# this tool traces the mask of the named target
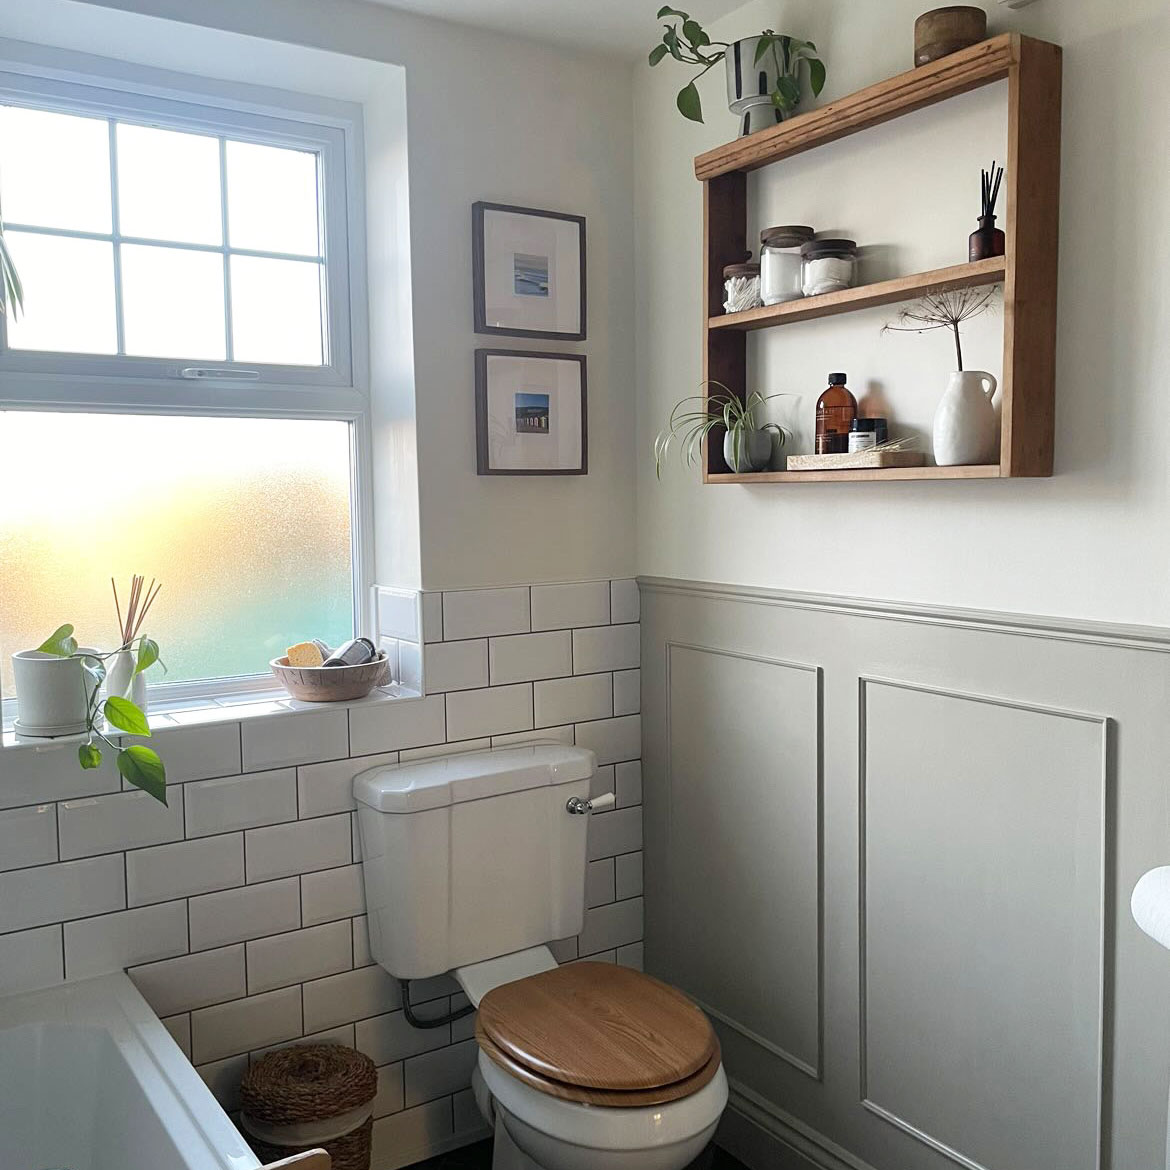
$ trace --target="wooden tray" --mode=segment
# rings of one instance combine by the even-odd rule
[[[895,468],[924,466],[926,457],[922,452],[908,451],[870,451],[821,455],[792,455],[787,458],[787,470],[792,472],[838,470]]]

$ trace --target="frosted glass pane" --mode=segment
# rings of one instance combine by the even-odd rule
[[[320,256],[318,215],[317,156],[310,152],[229,141],[226,145],[229,239],[232,247],[310,256]]]
[[[0,201],[6,222],[107,233],[111,230],[111,206],[108,121],[0,105]]]
[[[122,274],[125,347],[128,355],[223,360],[226,356],[222,254],[139,245],[122,246]]]
[[[117,347],[113,247],[111,243],[42,235],[11,230],[4,233],[24,287],[24,312],[8,320],[9,345],[14,349],[101,354],[115,354]]]
[[[169,674],[151,677],[151,683],[268,673],[268,662],[295,642],[318,636],[334,646],[352,636],[349,425],[345,422],[0,412],[0,501],[0,556],[4,587],[0,591],[0,665],[4,695],[13,694],[10,652],[35,646],[64,621],[74,622],[80,642],[106,649],[114,643],[117,624],[109,584],[111,574],[124,583],[135,571],[164,584],[148,618],[149,634],[159,641]],[[95,462],[94,452],[111,455]]]
[[[222,224],[219,145],[217,138],[119,123],[116,132],[120,230],[123,235],[160,240],[216,245],[222,244]]]
[[[233,255],[230,261],[234,352],[236,360],[245,362],[314,366],[323,365],[321,286],[322,267],[318,263],[267,259]]]

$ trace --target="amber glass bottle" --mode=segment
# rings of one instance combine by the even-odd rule
[[[829,385],[816,403],[815,454],[829,454],[848,452],[848,437],[853,420],[857,414],[857,402],[846,386],[846,373],[830,373]]]

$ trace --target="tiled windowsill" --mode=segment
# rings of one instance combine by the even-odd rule
[[[420,693],[397,683],[376,689],[362,699],[324,703],[313,703],[291,698],[282,690],[250,691],[213,697],[153,702],[149,705],[148,718],[152,731],[268,719],[305,711],[341,710],[378,705],[389,702],[423,698]],[[3,749],[47,750],[78,745],[85,741],[85,736],[36,737],[19,734],[11,725],[12,712],[5,707],[1,745]],[[105,733],[115,743],[131,737],[116,729],[106,728]]]

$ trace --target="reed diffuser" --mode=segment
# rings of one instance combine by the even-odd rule
[[[981,196],[982,212],[978,220],[979,228],[969,236],[969,261],[976,261],[1005,255],[1005,233],[996,227],[996,206],[1004,169],[993,161],[990,170],[981,170]]]
[[[145,713],[146,699],[143,660],[148,666],[158,659],[157,645],[140,631],[162,585],[153,578],[149,587],[145,587],[145,577],[135,574],[132,578],[124,616],[115,581],[111,576],[111,585],[118,619],[120,648],[111,658],[106,677],[107,694],[128,699]]]

